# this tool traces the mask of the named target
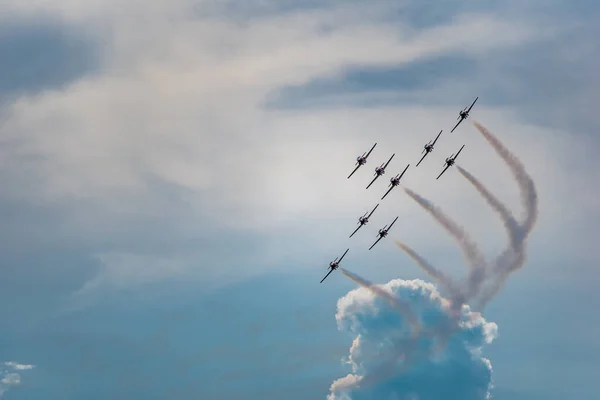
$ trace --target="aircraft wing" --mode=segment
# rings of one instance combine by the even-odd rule
[[[349,237],[351,238],[363,225],[362,224],[358,226],[355,230]]]
[[[371,216],[377,208],[379,205],[380,204],[377,204],[368,216],[367,219],[371,217]]]
[[[401,179],[404,174],[410,165],[411,164],[408,164],[405,169],[400,176],[399,179]]]
[[[339,262],[340,264],[342,260],[349,250],[349,248],[348,248],[341,257],[338,262],[338,266],[339,264]]]
[[[368,157],[376,146],[377,144],[376,142],[366,155],[365,158],[366,160]]]
[[[382,200],[393,190],[395,186],[391,186],[388,190],[383,196],[381,199]]]
[[[443,130],[441,130],[436,137],[432,144],[432,146],[434,146],[441,134]]]
[[[429,153],[425,153],[418,163],[417,163],[416,167],[418,167],[418,166],[424,159],[428,154]]]
[[[451,131],[451,133],[456,129],[463,120],[465,118],[461,118]]]
[[[359,163],[354,170],[352,172],[347,178],[348,179],[359,169],[361,165]]]
[[[478,97],[476,97],[476,98],[468,109],[467,112],[468,114],[478,99]]]
[[[385,169],[391,161],[395,155],[395,153],[393,154],[392,155],[388,161],[384,166],[383,168]]]
[[[453,158],[454,161],[465,146],[464,144],[461,148],[456,154]]]
[[[320,282],[320,283],[324,283],[322,282],[334,271],[333,267]]]
[[[395,222],[397,221],[398,217],[399,216],[397,216],[387,229],[388,233],[389,231]]]
[[[446,167],[444,169],[436,179],[439,179],[442,175],[449,167],[451,165],[446,165]]]
[[[382,236],[380,236],[376,241],[369,249],[370,251],[382,238]]]
[[[376,175],[375,177],[366,188],[367,189],[377,180],[380,175]]]

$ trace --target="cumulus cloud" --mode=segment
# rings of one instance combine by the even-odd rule
[[[13,371],[22,371],[34,369],[35,365],[22,364],[12,361],[4,362],[4,366],[7,368],[0,369],[1,376],[0,383],[0,398],[3,398],[4,393],[6,393],[11,387],[16,386],[21,384],[21,374]]]
[[[394,399],[401,400],[438,400],[450,393],[456,398],[468,400],[481,400],[489,398],[492,385],[492,369],[490,361],[483,356],[483,348],[497,337],[497,324],[487,321],[478,313],[472,311],[465,304],[457,321],[451,317],[451,302],[441,296],[434,285],[420,280],[393,280],[381,286],[405,302],[409,302],[421,321],[425,332],[438,332],[450,329],[455,331],[443,348],[438,347],[439,336],[425,333],[415,339],[411,334],[409,321],[386,301],[363,287],[353,290],[338,301],[336,317],[338,328],[355,336],[345,363],[351,367],[352,373],[335,381],[331,386],[328,400]]]

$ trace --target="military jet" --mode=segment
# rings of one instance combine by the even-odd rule
[[[376,241],[369,249],[370,250],[383,238],[387,236],[390,229],[396,221],[399,218],[397,217],[396,217],[389,227],[385,226],[381,229],[378,232],[378,238]]]
[[[378,177],[384,174],[385,172],[386,167],[387,167],[395,155],[395,152],[385,164],[381,164],[381,166],[375,168],[375,177],[371,182],[366,188],[367,189],[376,181]]]
[[[366,153],[364,153],[361,156],[357,157],[357,162],[356,167],[348,177],[347,179],[349,179],[362,165],[366,164],[368,156],[369,156],[377,144],[376,142],[371,149]]]
[[[400,181],[400,180],[410,165],[409,163],[402,173],[397,175],[397,176],[390,179],[390,183],[388,191],[383,195],[382,200],[390,193],[392,189],[399,185]]]
[[[430,141],[430,142],[424,145],[424,149],[422,154],[425,153],[421,159],[417,164],[416,166],[418,167],[418,166],[429,153],[433,151],[435,143],[436,143],[441,134],[443,130],[441,130],[433,142]]]
[[[446,165],[444,169],[436,179],[439,179],[442,175],[450,166],[454,165],[456,159],[459,154],[465,146],[464,144],[460,149],[456,155],[452,155],[445,160],[445,165]]]
[[[471,109],[475,103],[478,99],[478,97],[476,97],[476,98],[473,102],[470,107],[464,109],[459,112],[459,115],[457,119],[459,120],[455,126],[451,131],[452,132],[454,131],[463,120],[468,118],[469,117],[469,113]]]
[[[349,237],[351,238],[361,227],[369,222],[369,219],[379,205],[378,203],[371,212],[367,215],[368,211],[362,216],[360,217],[358,223],[360,224],[355,230]]]
[[[320,283],[322,283],[331,273],[332,272],[339,267],[339,264],[342,260],[346,254],[349,250],[349,247],[340,258],[339,261],[337,257],[336,258],[336,259],[329,263],[329,267],[327,267],[331,269],[329,271],[326,275],[321,281]]]

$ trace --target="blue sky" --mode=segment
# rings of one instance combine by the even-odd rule
[[[320,285],[327,263],[350,246],[344,267],[377,284],[396,279],[431,281],[392,242],[401,239],[457,280],[464,277],[466,267],[452,239],[399,188],[384,200],[370,224],[349,241],[357,217],[377,204],[386,184],[364,191],[373,167],[396,152],[389,176],[411,163],[403,182],[444,209],[473,235],[489,257],[499,252],[507,241],[499,219],[454,168],[436,182],[444,158],[465,144],[458,163],[481,179],[520,216],[518,189],[506,167],[468,121],[449,135],[458,110],[480,96],[471,116],[494,132],[523,162],[536,184],[540,201],[539,219],[528,241],[528,260],[483,312],[484,322],[472,313],[464,318],[498,326],[498,333],[469,371],[452,367],[470,348],[450,345],[443,371],[420,359],[409,374],[426,387],[455,372],[462,391],[482,376],[480,357],[490,360],[493,399],[593,399],[600,394],[594,379],[600,372],[597,280],[598,190],[594,183],[600,166],[596,157],[600,121],[594,107],[600,100],[597,73],[600,8],[592,1],[412,1],[159,1],[141,9],[135,2],[101,1],[12,2],[0,0],[3,9],[0,33],[0,162],[1,261],[0,266],[0,399],[198,398],[209,399],[326,398],[333,382],[353,372],[342,362],[359,332],[378,332],[364,347],[402,331],[404,322],[381,301],[375,305],[387,319],[368,318],[348,331],[337,323],[368,311],[369,298],[338,270]],[[350,392],[351,399],[406,397],[407,382],[395,378],[369,389]],[[376,142],[371,162],[348,181],[355,157]],[[444,132],[434,152],[415,170],[422,146],[443,128]],[[379,227],[400,216],[389,237],[368,252]],[[347,310],[339,299],[355,297],[358,305]],[[428,310],[438,304],[425,298],[415,309]],[[413,388],[425,400],[436,395]],[[378,366],[376,357],[365,360],[365,365]]]

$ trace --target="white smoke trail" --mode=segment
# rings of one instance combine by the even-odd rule
[[[509,266],[513,265],[512,269],[518,268],[524,263],[525,259],[524,236],[520,225],[516,220],[510,210],[498,199],[479,181],[474,176],[464,169],[457,165],[460,174],[467,179],[487,202],[500,216],[509,238],[509,243],[507,247],[497,258],[494,263],[494,269],[488,272],[495,274]],[[497,292],[504,283],[507,277],[501,274],[500,277],[495,277],[497,282],[492,281],[491,290],[486,291],[482,296],[480,307],[484,307]]]
[[[466,178],[488,203],[500,216],[503,221],[503,223],[509,237],[510,244],[514,249],[518,246],[520,235],[520,228],[519,224],[514,217],[511,211],[497,198],[478,180],[470,173],[458,165],[456,166],[461,175]]]
[[[522,223],[516,224],[518,229],[513,229],[511,239],[513,243],[512,249],[508,249],[499,256],[494,266],[494,271],[495,279],[492,279],[491,285],[482,295],[480,306],[483,307],[493,298],[504,285],[510,274],[523,266],[526,259],[526,251],[525,242],[527,237],[533,228],[537,220],[538,214],[538,198],[536,189],[532,178],[526,171],[524,166],[518,158],[513,154],[487,129],[477,122],[473,121],[475,126],[497,153],[505,162],[509,168],[519,186],[521,201],[525,211]]]
[[[525,210],[525,215],[521,224],[524,235],[528,235],[537,221],[538,213],[538,198],[536,189],[532,178],[526,171],[524,166],[521,161],[504,146],[491,132],[476,121],[472,121],[477,129],[484,137],[497,153],[505,162],[511,171],[520,189],[521,201]]]
[[[451,309],[454,310],[462,305],[465,301],[465,297],[461,290],[456,285],[450,277],[446,276],[443,272],[436,268],[411,248],[405,244],[395,239],[395,244],[407,254],[412,259],[416,262],[418,266],[426,272],[429,276],[435,280],[449,292],[452,304]]]
[[[462,227],[445,215],[441,209],[428,200],[424,198],[408,188],[404,188],[405,192],[423,208],[431,214],[434,218],[457,242],[462,251],[464,256],[470,267],[469,275],[467,284],[468,286],[466,295],[466,301],[474,296],[481,285],[486,275],[487,262],[476,244],[472,240]]]

